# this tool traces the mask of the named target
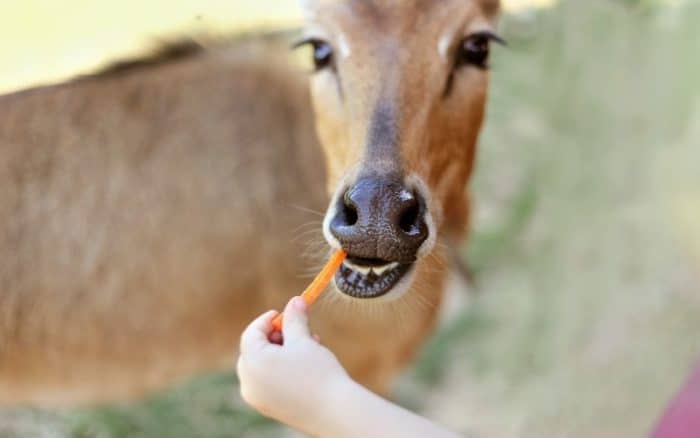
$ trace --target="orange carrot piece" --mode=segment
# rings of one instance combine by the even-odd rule
[[[336,272],[346,257],[346,253],[341,249],[335,252],[323,268],[310,284],[303,292],[301,296],[305,301],[309,308],[325,290]],[[281,331],[282,327],[283,315],[281,312],[272,320],[273,331]]]

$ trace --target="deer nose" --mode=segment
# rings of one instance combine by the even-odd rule
[[[330,224],[330,231],[350,257],[382,260],[390,262],[410,263],[416,260],[416,255],[421,245],[428,236],[428,228],[425,221],[426,207],[424,199],[415,191],[406,188],[398,178],[364,177],[359,180],[337,200],[337,211]]]

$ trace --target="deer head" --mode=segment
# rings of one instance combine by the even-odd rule
[[[332,198],[324,220],[324,236],[332,247],[345,249],[349,257],[335,277],[335,286],[344,294],[360,299],[397,297],[409,291],[421,264],[431,263],[427,256],[436,250],[436,245],[451,234],[460,235],[467,222],[468,205],[465,187],[473,167],[476,143],[483,119],[489,81],[488,67],[490,43],[502,41],[493,30],[499,1],[493,0],[312,0],[303,2],[306,19],[305,34],[300,45],[311,45],[315,70],[310,80],[317,130],[325,153],[329,187]]]

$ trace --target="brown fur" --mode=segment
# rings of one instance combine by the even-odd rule
[[[442,101],[436,82],[446,74],[435,62],[437,34],[462,12],[464,21],[483,13],[476,3],[454,0],[419,9],[410,2],[375,2],[365,13],[348,14],[328,5],[318,11],[326,26],[345,30],[354,54],[340,67],[346,100],[340,103],[328,78],[318,74],[312,81],[317,128],[326,154],[326,179],[316,140],[305,79],[286,66],[286,56],[268,45],[243,45],[232,51],[215,50],[155,64],[139,63],[121,73],[0,97],[0,385],[0,402],[71,403],[136,397],[202,370],[229,365],[241,330],[253,316],[269,308],[277,308],[308,281],[301,274],[310,263],[301,256],[308,243],[307,229],[320,233],[320,218],[304,209],[320,212],[327,204],[326,187],[331,191],[360,161],[371,108],[381,95],[402,111],[398,120],[404,171],[420,176],[429,187],[440,240],[431,253],[416,264],[418,274],[410,290],[397,301],[355,300],[331,290],[313,309],[312,325],[356,379],[381,392],[387,392],[393,377],[411,358],[434,325],[442,296],[446,270],[445,239],[461,237],[469,216],[464,186],[470,173],[486,95],[487,74],[471,70],[461,71],[454,96]],[[366,26],[379,20],[388,39],[377,38]],[[311,253],[317,261],[326,255],[328,246],[321,242]]]
[[[215,51],[151,66],[0,98],[0,402],[72,402],[134,397],[201,370],[230,364],[241,328],[259,312],[279,305],[305,284],[309,260],[299,256],[307,249],[309,223],[319,219],[304,209],[321,210],[325,204],[323,171],[311,122],[305,78],[285,65],[285,48],[245,45],[230,51]]]

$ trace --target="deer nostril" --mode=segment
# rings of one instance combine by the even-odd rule
[[[410,203],[404,210],[401,214],[399,220],[399,226],[401,230],[409,234],[413,234],[417,232],[419,227],[418,225],[418,221],[420,213],[420,206],[414,196]]]
[[[356,224],[358,220],[358,214],[357,207],[353,201],[349,197],[348,192],[346,192],[343,198],[342,209],[342,213],[345,219],[345,225],[352,226]]]

